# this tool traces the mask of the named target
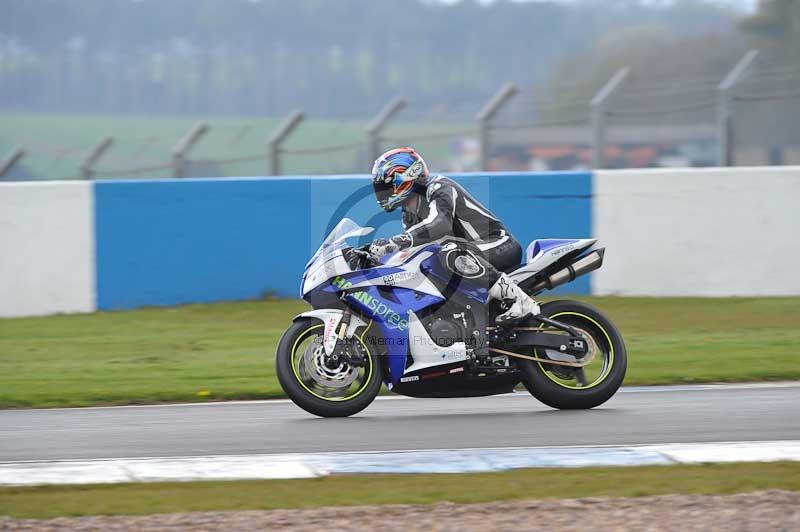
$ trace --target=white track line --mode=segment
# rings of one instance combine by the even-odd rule
[[[212,456],[10,462],[0,463],[0,485],[74,484],[173,481],[310,478],[336,474],[371,473],[460,473],[497,471],[520,468],[658,465],[707,463],[711,462],[800,461],[800,440],[780,441],[695,443],[679,443],[658,445],[534,447],[447,449],[404,451],[390,451]]]
[[[781,381],[779,382],[753,383],[718,383],[686,385],[630,386],[620,388],[619,393],[670,393],[745,390],[774,389],[787,388],[800,388],[800,381]],[[64,408],[66,407],[50,408],[15,409],[0,410],[8,412],[76,411],[115,409],[167,408],[180,407],[231,407],[241,405],[262,405],[266,406],[292,403],[291,399],[263,399],[265,400],[214,401],[187,403],[167,403],[135,405],[101,406]],[[511,393],[483,397],[479,399],[489,399],[501,397],[531,397],[527,392],[513,392]],[[377,396],[376,401],[412,400],[416,398],[397,395]]]

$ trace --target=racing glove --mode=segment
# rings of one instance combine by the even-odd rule
[[[384,256],[406,248],[411,246],[412,241],[410,236],[404,233],[395,236],[390,239],[379,239],[372,242],[369,249],[370,253],[375,259],[379,259]]]

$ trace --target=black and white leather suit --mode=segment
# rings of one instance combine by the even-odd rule
[[[520,245],[497,217],[457,183],[447,177],[439,175],[428,179],[425,187],[414,193],[416,201],[404,202],[402,220],[405,232],[410,238],[413,247],[449,236],[456,237],[451,241],[446,240],[440,258],[450,270],[459,275],[472,277],[489,287],[498,280],[502,272],[519,265],[522,251]],[[458,266],[471,263],[456,258],[465,254],[470,255],[481,264],[480,275],[473,276]]]

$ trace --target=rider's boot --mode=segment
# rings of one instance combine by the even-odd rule
[[[510,324],[532,315],[538,315],[540,312],[539,304],[529,296],[513,281],[504,273],[503,273],[494,285],[489,289],[489,298],[493,298],[504,302],[510,306],[507,311],[497,316],[495,320],[498,325],[503,325]]]

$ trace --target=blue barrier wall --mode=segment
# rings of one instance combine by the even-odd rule
[[[363,225],[376,227],[375,237],[393,235],[400,231],[399,213],[383,214],[375,204],[369,179],[364,176],[309,177],[132,181],[96,182],[95,187],[95,212],[98,309],[105,310],[146,306],[260,298],[267,293],[296,298],[303,266],[332,226],[345,215]],[[565,173],[519,174],[466,174],[453,176],[504,221],[523,246],[535,238],[560,237],[585,237],[591,235],[591,175],[587,173]],[[565,292],[589,294],[589,279],[585,276],[564,288]]]

